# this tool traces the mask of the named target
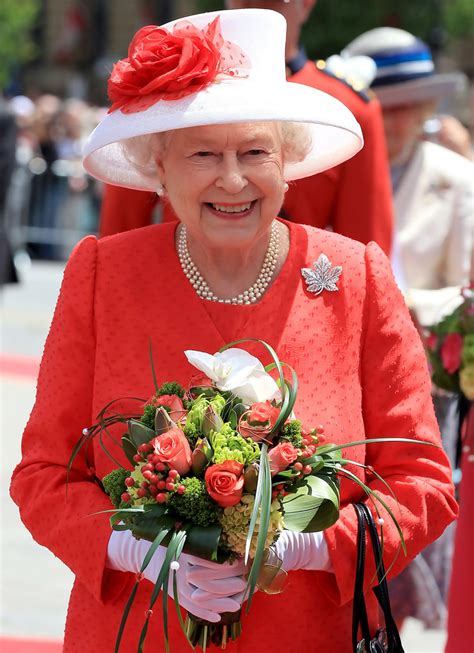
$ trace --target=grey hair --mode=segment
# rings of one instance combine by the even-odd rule
[[[129,138],[120,142],[125,158],[140,172],[150,177],[156,177],[158,184],[157,160],[165,154],[170,143],[173,131],[148,134]],[[308,124],[286,121],[277,122],[282,142],[283,158],[284,162],[296,163],[302,161],[312,148],[312,136]]]

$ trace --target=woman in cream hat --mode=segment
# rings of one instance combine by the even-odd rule
[[[395,230],[394,267],[401,287],[405,292],[408,302],[422,326],[433,324],[455,308],[454,302],[459,301],[461,287],[469,284],[474,242],[474,201],[473,180],[474,166],[469,160],[435,143],[424,140],[424,123],[434,112],[440,101],[459,92],[465,84],[465,75],[456,72],[443,74],[436,73],[429,48],[424,42],[404,30],[385,27],[371,30],[361,35],[346,47],[343,54],[351,56],[367,55],[377,63],[376,75],[371,86],[381,101],[391,170],[396,219]]]
[[[88,140],[85,153],[86,170],[105,181],[167,194],[180,222],[148,227],[104,239],[86,238],[77,246],[68,264],[41,369],[36,403],[24,434],[22,460],[14,474],[11,492],[32,535],[62,559],[76,574],[66,625],[64,653],[101,653],[112,650],[124,605],[147,547],[124,531],[111,534],[104,515],[89,516],[110,505],[96,482],[114,466],[98,445],[93,451],[94,465],[76,459],[69,481],[68,501],[64,497],[67,462],[79,432],[111,398],[150,392],[148,342],[150,338],[159,378],[186,384],[193,373],[182,352],[187,348],[213,352],[237,337],[263,337],[299,372],[300,388],[296,410],[304,423],[324,422],[328,441],[339,442],[373,436],[408,436],[439,443],[422,348],[384,255],[374,243],[365,246],[334,234],[275,219],[289,181],[329,168],[353,155],[363,145],[359,127],[346,107],[320,91],[285,82],[285,21],[278,13],[262,10],[243,10],[199,15],[160,27],[144,27],[133,38],[127,58],[116,63],[109,80],[110,112]],[[356,517],[350,502],[364,500],[356,485],[341,484],[342,512],[338,523],[323,533],[281,535],[276,549],[291,580],[287,591],[273,597],[256,593],[241,636],[228,650],[265,653],[302,650],[351,651],[351,599],[356,560]],[[374,465],[392,486],[403,509],[401,522],[410,557],[438,535],[457,514],[447,460],[440,448],[415,445],[409,450],[391,443],[390,455],[379,446],[354,448],[353,459]],[[184,556],[178,580],[179,603],[196,615],[217,622],[221,613],[240,608],[246,572],[244,564],[219,565]],[[135,651],[152,586],[164,556],[159,548],[147,570],[124,634],[123,651]],[[301,272],[312,267],[323,254],[332,266],[343,266],[336,289],[322,280],[317,293]],[[151,622],[144,652],[156,651],[163,641],[159,605]],[[169,626],[173,652],[188,651],[175,614],[170,614]],[[391,561],[399,547],[399,535],[386,519],[384,548]],[[399,511],[391,494],[369,478],[393,509]],[[370,602],[371,620],[375,627],[378,614]],[[394,570],[405,564],[399,555]],[[119,447],[113,454],[124,460]]]

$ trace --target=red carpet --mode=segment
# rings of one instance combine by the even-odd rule
[[[33,639],[29,639],[5,637],[0,636],[0,653],[62,653],[62,642],[57,640]]]
[[[23,356],[0,353],[0,374],[3,375],[21,377],[33,380],[36,380],[39,370],[40,358],[34,357]]]

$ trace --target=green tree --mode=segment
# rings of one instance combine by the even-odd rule
[[[474,18],[474,0],[368,0],[364,2],[351,0],[319,0],[303,31],[302,40],[308,51],[309,56],[315,58],[323,58],[340,51],[351,41],[363,32],[379,26],[392,26],[407,30],[425,40],[435,49],[443,45],[446,39],[464,37],[473,32]],[[209,11],[223,9],[224,0],[196,0],[197,11]]]
[[[8,80],[13,65],[31,60],[35,54],[34,44],[31,35],[31,30],[35,23],[39,9],[39,0],[0,0],[0,89],[4,88]]]

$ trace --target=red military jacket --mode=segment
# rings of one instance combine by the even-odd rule
[[[344,163],[320,174],[292,182],[286,196],[283,214],[292,221],[334,231],[364,243],[376,241],[386,254],[390,255],[393,226],[392,199],[385,140],[379,102],[375,99],[355,91],[345,82],[330,75],[322,67],[323,63],[307,61],[301,69],[291,77],[291,81],[317,88],[337,98],[350,109],[361,126],[365,141],[364,147],[356,156]],[[101,212],[99,235],[104,236],[150,224],[157,197],[154,193],[133,190],[106,185]],[[163,220],[176,219],[170,205],[164,202]]]
[[[264,338],[298,373],[299,387],[295,412],[305,425],[324,424],[324,441],[340,443],[375,437],[410,437],[438,445],[388,443],[355,447],[346,451],[347,458],[373,466],[387,481],[398,502],[384,484],[355,465],[349,468],[380,494],[399,519],[408,550],[408,559],[399,554],[393,569],[395,573],[440,533],[457,514],[449,464],[440,442],[430,394],[431,385],[423,349],[404,302],[392,278],[389,263],[375,243],[364,246],[335,234],[290,223],[290,251],[281,271],[260,302],[246,307],[201,301],[183,273],[175,249],[176,222],[118,234],[98,241],[90,235],[77,246],[68,264],[40,370],[36,401],[23,437],[22,459],[14,474],[10,491],[33,538],[54,552],[77,575],[68,610],[64,653],[111,653],[122,613],[135,579],[134,574],[108,570],[105,565],[110,529],[107,514],[95,514],[111,505],[95,481],[116,466],[95,439],[88,462],[79,455],[71,471],[66,496],[66,465],[83,428],[95,422],[98,412],[111,400],[129,396],[148,397],[154,392],[147,345],[151,340],[158,383],[174,379],[186,386],[195,371],[182,353],[187,348],[213,353],[237,337]],[[352,503],[366,498],[360,488],[350,480],[341,480],[341,517],[325,534],[334,572],[290,571],[286,591],[273,597],[258,591],[244,620],[242,637],[228,646],[229,653],[351,652],[351,603],[356,563],[356,521]],[[336,292],[309,293],[302,277],[301,267],[310,267],[322,252],[343,269]],[[147,581],[142,581],[125,632],[121,652],[135,652],[153,586]],[[156,604],[144,653],[164,652],[161,606]],[[387,563],[393,561],[401,540],[384,510],[384,547]],[[169,613],[173,653],[189,652],[172,604]],[[104,437],[109,452],[126,466],[128,462],[110,436],[121,436],[121,429]],[[251,344],[248,349],[268,364],[268,355]],[[370,560],[366,581],[373,580],[373,565]],[[373,596],[368,593],[371,614],[374,618]]]

